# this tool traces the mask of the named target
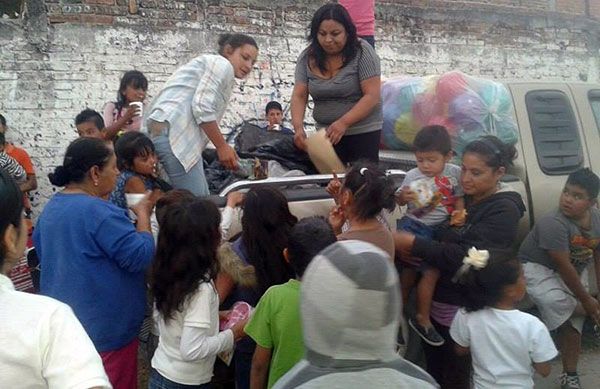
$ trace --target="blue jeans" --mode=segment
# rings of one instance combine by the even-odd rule
[[[172,381],[162,376],[159,372],[154,369],[152,369],[150,377],[148,384],[148,389],[211,389],[212,385],[209,383],[197,385],[190,385],[180,384]]]
[[[186,189],[190,191],[196,196],[204,197],[210,195],[208,184],[206,180],[203,168],[203,162],[201,158],[187,173],[183,166],[174,154],[169,143],[168,134],[162,134],[152,138],[157,154],[162,165],[169,178],[171,185],[177,189]]]
[[[409,232],[417,236],[430,240],[434,239],[433,238],[434,231],[432,227],[428,226],[421,222],[408,216],[405,216],[398,220],[397,221],[397,230],[401,230]]]

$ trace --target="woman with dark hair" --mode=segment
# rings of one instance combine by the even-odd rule
[[[145,118],[144,127],[148,129],[151,138],[155,145],[160,160],[174,187],[178,189],[187,189],[197,196],[208,196],[209,191],[203,168],[202,151],[210,140],[215,145],[219,161],[227,168],[232,170],[237,168],[237,155],[233,148],[227,144],[220,130],[219,123],[227,106],[235,83],[233,78],[244,79],[250,73],[257,58],[258,48],[256,41],[248,35],[227,33],[220,36],[218,42],[218,54],[204,54],[195,58],[175,71],[152,103]]]
[[[449,328],[460,306],[464,303],[460,287],[452,281],[471,247],[487,250],[511,248],[516,238],[519,221],[525,210],[521,196],[500,181],[516,156],[516,149],[510,145],[506,145],[493,136],[486,136],[472,142],[465,149],[462,161],[461,184],[465,194],[466,221],[463,227],[448,230],[441,234],[439,242],[423,239],[407,232],[397,232],[394,237],[397,251],[404,257],[422,258],[429,266],[439,269],[440,278],[436,285],[431,308],[431,321],[435,328],[445,341],[444,345],[437,347],[424,344],[427,363],[427,370],[443,388],[470,388],[470,357],[456,355],[449,333]]]
[[[295,143],[300,148],[305,148],[304,116],[309,94],[314,102],[313,116],[318,128],[324,128],[339,157],[345,164],[364,158],[378,163],[378,153],[382,123],[382,111],[380,101],[380,77],[381,73],[379,59],[372,46],[357,37],[356,29],[346,9],[341,4],[329,3],[318,9],[313,16],[308,39],[310,44],[300,55],[296,65],[295,80],[291,103],[292,124],[295,131]]]
[[[8,277],[8,273],[23,256],[26,247],[27,235],[22,194],[17,185],[7,173],[0,169],[0,320],[1,324],[0,329],[0,386],[8,388],[26,387],[49,388],[110,388],[110,384],[102,366],[102,362],[90,339],[70,308],[66,305],[51,298],[15,291],[14,286]]]
[[[255,307],[260,298],[269,287],[284,283],[295,276],[293,270],[283,257],[283,250],[287,247],[289,234],[298,219],[289,212],[287,200],[283,194],[275,188],[265,186],[251,189],[244,197],[242,206],[243,212],[241,220],[242,228],[241,236],[231,244],[232,253],[226,262],[221,258],[222,269],[217,280],[217,287],[222,304],[221,309],[229,309],[236,301],[243,301]],[[249,387],[250,372],[252,356],[256,345],[250,338],[243,338],[236,347],[234,357],[236,384],[237,389]]]
[[[160,335],[159,345],[152,360],[152,371],[149,385],[150,389],[175,388],[209,388],[216,355],[233,347],[234,341],[242,337],[246,320],[238,322],[230,329],[219,333],[219,298],[213,281],[218,273],[217,251],[220,241],[220,213],[215,204],[207,200],[196,199],[189,202],[180,202],[167,205],[163,210],[155,260],[151,273],[151,291],[155,301],[155,317],[157,321]]]
[[[138,106],[134,103],[143,103],[148,87],[148,80],[142,72],[136,70],[132,70],[124,73],[121,79],[117,95],[117,101],[107,103],[104,108],[103,116],[105,127],[105,139],[113,140],[121,131],[139,131],[141,127],[142,117],[142,106]]]
[[[145,290],[144,275],[152,260],[154,253],[154,243],[150,230],[150,215],[153,205],[148,195],[132,208],[138,219],[135,228],[128,218],[126,211],[104,200],[113,189],[119,172],[116,166],[116,158],[110,146],[100,139],[90,138],[79,138],[71,143],[67,149],[63,163],[49,177],[51,184],[65,188],[54,195],[46,205],[37,222],[33,238],[41,265],[41,293],[68,304],[82,323],[101,356],[108,375],[114,388],[135,388],[137,380],[137,337],[143,320],[145,307]]]

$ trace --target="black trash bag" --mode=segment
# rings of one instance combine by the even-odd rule
[[[208,164],[205,160],[204,171],[209,188],[210,194],[218,194],[227,186],[234,182],[247,178],[247,175],[240,169],[233,171],[226,169],[217,159]]]
[[[236,128],[235,132],[237,133],[234,140],[235,150],[240,155],[247,153],[254,149],[261,144],[274,140],[293,137],[293,135],[279,132],[277,131],[270,131],[245,121],[240,127]]]
[[[258,145],[255,149],[251,149],[246,153],[239,153],[240,157],[247,158],[253,157],[265,160],[273,160],[278,162],[287,169],[292,170],[302,170],[306,175],[318,173],[311,161],[307,153],[297,148],[294,143],[293,135],[287,134],[278,134],[280,137]]]

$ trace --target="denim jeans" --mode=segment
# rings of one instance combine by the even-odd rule
[[[148,384],[148,389],[212,389],[212,384],[208,383],[197,385],[190,385],[180,384],[172,381],[162,376],[159,372],[154,369],[152,369],[150,377]]]
[[[398,231],[406,231],[411,233],[415,235],[429,240],[433,239],[434,232],[432,227],[428,226],[423,223],[408,216],[405,216],[398,220],[397,221],[397,227],[396,225]]]
[[[174,154],[169,143],[168,134],[162,134],[152,138],[157,154],[162,165],[169,178],[171,185],[177,189],[186,189],[192,192],[194,195],[203,197],[210,195],[208,184],[206,180],[203,168],[203,162],[201,158],[187,173],[183,166]]]

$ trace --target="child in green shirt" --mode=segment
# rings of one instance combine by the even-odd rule
[[[300,280],[306,268],[315,255],[323,249],[336,241],[336,237],[330,225],[323,218],[311,217],[300,221],[292,228],[287,247],[283,252],[284,257],[291,265],[295,272],[297,279],[290,279],[287,283],[269,288],[262,297],[245,329],[246,334],[256,342],[256,348],[253,356],[250,380],[250,389],[256,389],[271,388],[277,380],[302,359],[304,352],[300,315]]]

